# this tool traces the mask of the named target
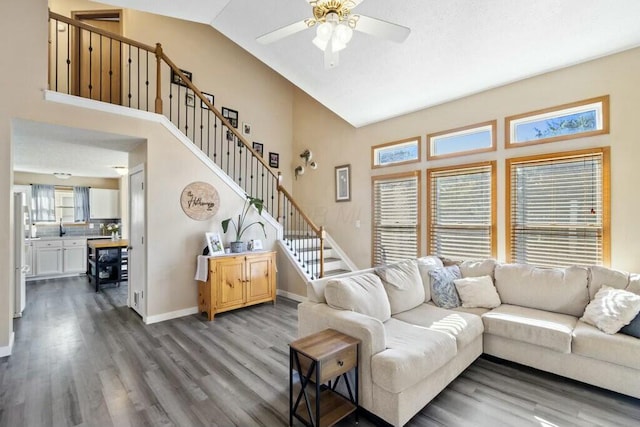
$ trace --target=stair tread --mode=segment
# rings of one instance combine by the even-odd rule
[[[324,259],[325,264],[326,263],[331,262],[337,262],[342,260],[340,258],[328,257]],[[316,259],[312,259],[314,260],[307,260],[306,262],[309,264],[318,264],[320,260]]]
[[[342,269],[338,269],[334,270],[324,271],[324,277],[327,277],[334,276],[350,272],[349,270]]]
[[[306,252],[317,251],[321,248],[317,247],[311,247],[307,248],[302,248],[296,249],[300,252]],[[330,250],[333,248],[325,246],[324,248],[325,252],[326,250]]]

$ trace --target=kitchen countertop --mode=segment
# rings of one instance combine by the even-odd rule
[[[105,240],[95,241],[95,239],[89,242],[88,241],[88,246],[92,248],[109,248],[128,247],[128,240],[123,239],[112,241],[114,240]]]
[[[111,236],[101,236],[97,235],[83,236],[68,236],[66,235],[61,237],[57,236],[36,237],[34,238],[25,238],[25,241],[41,241],[62,240],[85,239],[89,240],[104,239],[111,239]]]

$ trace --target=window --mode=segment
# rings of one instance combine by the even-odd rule
[[[387,166],[394,166],[403,164],[412,163],[420,161],[420,136],[384,144],[375,146],[372,147],[372,168],[375,168]]]
[[[431,134],[427,134],[427,160],[491,151],[496,150],[496,130],[497,120],[487,122]]]
[[[55,187],[55,214],[56,220],[66,223],[74,222],[75,210],[75,201],[73,189],[69,187]]]
[[[495,162],[487,162],[467,165],[427,170],[427,186],[428,190],[427,205],[428,218],[427,245],[429,254],[458,259],[474,259],[496,257],[496,251],[496,193]]]
[[[505,147],[510,148],[519,146],[551,142],[602,134],[609,133],[609,96],[595,98],[509,117],[505,118]]]
[[[595,149],[507,160],[507,205],[510,210],[507,216],[507,255],[510,262],[527,263],[540,266],[597,265],[609,264],[609,148]]]
[[[372,265],[378,265],[390,263],[404,259],[418,257],[420,236],[420,184],[421,176],[420,171],[404,174],[377,176],[372,178],[373,205],[372,232]]]

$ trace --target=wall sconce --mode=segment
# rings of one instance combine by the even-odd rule
[[[317,169],[318,163],[314,161],[311,161],[313,155],[310,150],[306,149],[300,154],[300,158],[304,159],[306,165],[302,166],[302,165],[297,166],[294,170],[296,181],[297,178],[305,173],[305,168],[304,166],[309,166],[313,170]]]

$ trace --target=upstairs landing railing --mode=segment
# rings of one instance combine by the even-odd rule
[[[238,130],[237,112],[229,111],[224,116],[214,105],[214,96],[202,92],[192,83],[191,78],[165,54],[160,43],[151,46],[49,11],[49,89],[59,92],[164,115],[247,194],[263,200],[265,209],[282,224],[286,243],[311,278],[318,278],[324,276],[324,230],[313,223],[282,185],[280,177]]]

